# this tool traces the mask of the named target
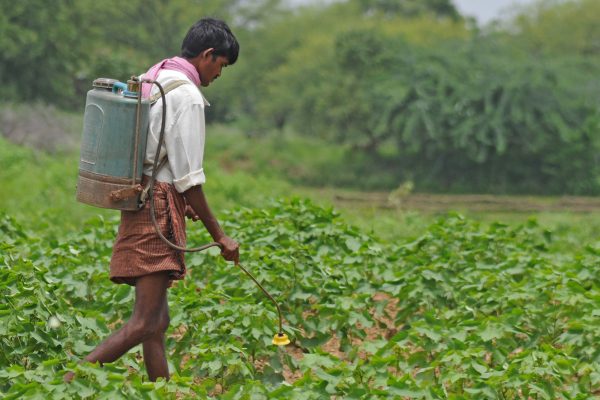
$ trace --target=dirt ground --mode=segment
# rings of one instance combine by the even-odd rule
[[[401,196],[392,196],[385,192],[360,193],[356,192],[337,192],[327,193],[334,204],[345,206],[353,204],[360,206],[368,205],[384,209],[398,209],[428,211],[436,211],[463,210],[481,212],[544,212],[548,211],[571,212],[600,212],[600,197],[582,197],[572,196],[550,197],[522,196],[478,195],[414,194],[409,194]]]
[[[373,300],[376,302],[386,301],[385,311],[383,315],[377,315],[374,308],[370,312],[377,324],[365,329],[367,335],[364,340],[357,338],[352,338],[352,346],[359,346],[365,341],[369,341],[377,339],[388,339],[398,332],[399,327],[395,326],[395,318],[399,310],[398,299],[392,297],[385,293],[378,293],[373,296]],[[347,356],[340,348],[340,339],[334,334],[329,341],[322,346],[322,350],[342,360],[346,360]],[[288,383],[292,383],[301,378],[302,374],[298,370],[294,371],[284,364],[283,374],[284,378]],[[287,353],[296,360],[301,360],[304,356],[304,352],[302,348],[293,343],[284,348]],[[363,352],[359,352],[359,357],[365,359],[368,355]]]

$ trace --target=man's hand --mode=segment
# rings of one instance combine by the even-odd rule
[[[235,241],[227,236],[222,236],[217,242],[222,245],[221,254],[227,261],[233,261],[237,264],[239,261],[239,244]]]
[[[185,211],[185,215],[194,221],[201,220],[213,239],[221,245],[221,255],[228,261],[239,262],[239,244],[225,234],[219,225],[217,220],[212,213],[205,198],[201,185],[197,185],[184,192],[184,196],[187,204]]]
[[[195,222],[199,220],[200,218],[200,217],[193,209],[190,205],[186,205],[185,214],[185,216]]]

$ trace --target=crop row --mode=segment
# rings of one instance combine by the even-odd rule
[[[10,216],[0,216],[0,336],[0,392],[6,398],[112,398],[126,396],[147,399],[216,396],[233,399],[258,398],[320,399],[325,398],[587,398],[600,390],[600,350],[595,344],[600,340],[600,281],[596,271],[600,258],[600,249],[590,245],[564,255],[550,251],[553,235],[532,222],[515,228],[496,223],[484,226],[455,214],[447,216],[430,225],[425,234],[408,243],[386,243],[344,223],[334,210],[318,207],[308,201],[295,199],[273,203],[266,209],[241,209],[225,216],[224,228],[242,243],[242,261],[280,302],[285,318],[284,329],[293,342],[284,349],[269,345],[277,326],[276,309],[241,272],[212,252],[188,256],[189,276],[170,289],[171,324],[167,345],[173,378],[168,382],[147,383],[139,350],[134,350],[113,365],[77,365],[77,361],[130,315],[134,292],[126,285],[114,286],[106,277],[117,220],[91,219],[80,232],[66,233],[62,238],[49,238],[38,232],[26,232]],[[189,227],[191,243],[209,240],[197,227]],[[61,379],[66,370],[77,370],[76,380],[68,386]]]

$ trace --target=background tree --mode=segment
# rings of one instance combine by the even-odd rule
[[[391,189],[406,180],[413,180],[417,190],[594,194],[600,192],[598,159],[600,86],[600,29],[596,19],[600,5],[596,0],[540,1],[498,24],[477,29],[459,15],[450,0],[349,0],[294,8],[279,0],[243,1],[143,0],[120,1],[58,0],[51,5],[39,0],[24,0],[14,4],[0,3],[0,70],[5,101],[27,102],[43,101],[79,112],[92,79],[103,75],[124,80],[161,59],[179,53],[180,42],[188,27],[201,16],[214,16],[229,21],[241,43],[241,56],[235,68],[224,71],[229,77],[204,91],[213,104],[207,115],[209,121],[234,124],[250,135],[286,132],[333,142],[348,153],[343,165],[333,166],[329,183],[350,184],[365,188]]]
[[[28,0],[17,2],[0,1],[0,79],[3,83],[3,96],[7,99],[13,99],[19,101],[28,101],[42,99],[50,100],[64,106],[71,105],[75,91],[71,81],[86,60],[86,50],[79,42],[80,38],[90,34],[85,11],[86,1],[57,0],[50,6],[44,0]]]
[[[449,0],[354,0],[359,4],[364,13],[381,13],[385,15],[402,15],[412,17],[424,14],[432,14],[438,17],[449,17],[457,20],[462,18],[453,3]]]

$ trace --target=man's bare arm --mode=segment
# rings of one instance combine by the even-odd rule
[[[191,208],[193,212],[190,217],[194,220],[201,220],[214,241],[222,245],[222,254],[225,260],[239,262],[239,244],[224,233],[217,220],[212,213],[202,189],[202,185],[198,185],[191,188],[183,193],[187,203]],[[189,210],[186,210],[189,217]]]

